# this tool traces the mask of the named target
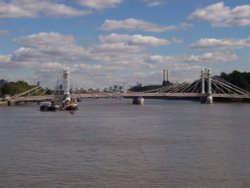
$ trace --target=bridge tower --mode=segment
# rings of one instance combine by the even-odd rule
[[[64,69],[63,77],[63,81],[64,85],[63,84],[64,92],[65,97],[69,97],[70,95],[70,82],[69,77],[70,73],[69,72],[69,68],[65,68],[67,69]]]
[[[205,71],[203,68],[201,71],[201,94],[204,95],[205,93]]]
[[[207,95],[207,99],[206,103],[211,104],[213,103],[212,90],[211,77],[211,73],[210,69],[207,69],[207,80],[208,84]]]
[[[201,93],[200,102],[202,103],[206,103],[207,95],[205,89],[205,85],[206,73],[206,69],[202,69],[201,72]]]
[[[200,100],[202,104],[203,103],[212,104],[213,103],[212,90],[211,77],[211,73],[210,69],[203,69],[201,72],[201,96]],[[207,85],[207,89],[206,87]]]

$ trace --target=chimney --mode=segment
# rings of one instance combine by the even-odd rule
[[[169,74],[168,69],[163,69],[163,80],[162,85],[165,86],[169,85]]]

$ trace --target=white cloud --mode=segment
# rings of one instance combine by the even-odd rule
[[[95,55],[92,56],[98,61],[105,62],[110,65],[110,64],[117,65],[124,67],[133,67],[141,65],[143,62],[143,55],[139,54],[141,53],[145,50],[149,48],[165,45],[170,44],[167,40],[154,37],[150,36],[137,35],[115,34],[109,34],[111,35],[101,36],[99,38],[100,42],[101,43],[96,45],[89,48],[88,48],[91,53]]]
[[[27,17],[34,17],[36,16],[34,10],[25,10],[25,6],[19,3],[14,1],[15,2],[4,3],[6,2],[0,2],[0,18],[10,18]],[[26,4],[27,1],[24,1],[24,4]]]
[[[250,24],[250,5],[241,5],[231,9],[230,7],[225,6],[223,2],[219,2],[214,4],[213,4],[204,8],[200,8],[191,14],[190,19],[194,19],[203,20],[211,22],[214,27],[237,26],[249,26]]]
[[[174,64],[178,65],[182,65],[184,63],[209,63],[222,62],[233,61],[238,60],[238,56],[235,54],[227,52],[223,53],[217,52],[213,53],[205,53],[201,55],[195,55],[177,56],[169,56],[155,55],[149,56],[147,60],[146,61],[150,64],[169,64],[173,64],[173,62],[175,62]]]
[[[174,37],[171,39],[171,43],[176,44],[180,44],[184,42],[182,40],[175,37]]]
[[[51,0],[42,0],[44,1],[36,0],[13,0],[8,3],[2,2],[0,2],[0,18],[19,18],[23,17],[30,18],[35,18],[40,16],[41,15],[49,16],[54,17],[69,17],[82,16],[87,15],[91,13],[91,11],[87,10],[82,10],[73,8],[66,5],[65,4],[57,3]]]
[[[74,0],[74,1],[83,6],[84,6],[95,9],[103,9],[107,8],[114,7],[122,3],[124,1],[122,0],[104,0],[106,1],[102,0]]]
[[[52,33],[39,33],[23,37],[13,40],[16,44],[20,45],[21,47],[14,51],[11,57],[11,62],[13,67],[17,66],[21,66],[34,69],[45,68],[44,64],[49,63],[49,65],[57,65],[54,67],[58,68],[58,62],[62,65],[69,64],[79,64],[86,62],[89,64],[95,64],[99,63],[103,66],[119,65],[121,67],[134,67],[143,63],[141,54],[136,54],[136,52],[141,52],[145,49],[158,46],[167,45],[168,41],[164,39],[160,39],[152,36],[132,35],[125,35],[113,34],[105,36],[100,36],[100,43],[86,48],[77,45],[74,37],[70,35],[63,35],[51,32]]]
[[[7,30],[0,30],[0,36],[4,35],[8,35],[9,33],[9,31]]]
[[[163,0],[142,0],[142,2],[146,3],[147,6],[152,7],[159,6],[165,3],[165,1]]]
[[[205,63],[212,62],[210,63],[221,62],[226,62],[235,61],[239,59],[237,55],[229,52],[217,52],[211,53],[213,52],[207,52],[200,56],[196,56],[192,55],[192,56],[186,58],[185,61],[190,62]]]
[[[160,39],[152,36],[134,35],[118,34],[110,34],[112,35],[104,36],[99,36],[101,43],[123,43],[127,45],[134,46],[152,47],[157,46],[167,45],[169,42],[165,39]]]
[[[207,38],[201,39],[198,41],[190,45],[190,48],[200,50],[231,50],[243,48],[248,47],[250,47],[250,37],[246,38],[248,39],[225,39]]]
[[[0,55],[0,67],[7,71],[16,71],[21,72],[27,70],[32,73],[30,80],[34,79],[42,81],[53,79],[58,72],[61,74],[63,68],[66,64],[71,68],[72,74],[77,75],[83,80],[87,82],[96,83],[101,86],[107,86],[116,82],[126,81],[128,83],[134,83],[143,79],[143,75],[147,75],[149,71],[153,77],[145,77],[145,80],[156,83],[162,78],[161,74],[157,75],[162,69],[166,67],[174,71],[173,79],[177,80],[181,80],[188,74],[188,79],[195,79],[203,63],[224,62],[237,60],[237,56],[228,52],[220,53],[205,53],[201,55],[172,56],[152,55],[147,54],[145,49],[169,44],[169,41],[151,36],[135,35],[126,35],[116,34],[104,35],[99,37],[100,43],[85,48],[78,45],[76,39],[70,35],[63,35],[59,33],[50,32],[52,33],[40,33],[22,37],[13,41],[17,44],[21,46],[12,53],[11,55]]]
[[[73,36],[69,35],[63,35],[56,33],[50,32],[52,33],[40,33],[19,38],[19,39],[14,40],[15,43],[20,45],[21,47],[14,51],[11,56],[11,62],[13,67],[19,67],[28,68],[34,70],[38,70],[52,69],[56,70],[57,69],[63,68],[63,66],[67,64],[71,64],[83,62],[87,60],[92,59],[92,55],[88,50],[81,47],[77,45]]]
[[[189,27],[191,27],[191,25],[184,23],[178,24],[180,25],[167,26],[163,26],[159,25],[149,22],[142,20],[135,19],[133,18],[128,18],[130,19],[120,20],[106,20],[104,24],[102,25],[101,29],[105,31],[123,29],[131,31],[139,31],[158,32],[162,32],[174,30],[186,29]]]
[[[31,61],[48,62],[52,61],[55,62],[59,62],[63,64],[66,64],[71,62],[75,63],[90,59],[93,60],[96,58],[88,49],[81,47],[76,44],[76,39],[71,35],[62,35],[58,33],[50,32],[52,33],[40,33],[23,37],[13,40],[17,44],[22,46],[14,52],[12,56],[12,60],[16,61],[33,60]]]
[[[27,36],[17,39],[13,40],[16,43],[25,47],[30,47],[28,48],[35,47],[43,47],[45,48],[49,46],[55,47],[68,46],[75,45],[75,40],[73,36],[69,35],[62,35],[58,33],[52,32],[48,33],[40,33]]]
[[[0,55],[0,63],[2,64],[6,64],[10,62],[10,55]]]
[[[0,19],[11,18],[36,18],[41,16],[54,17],[64,17],[68,18],[72,17],[83,16],[93,13],[93,9],[95,10],[99,10],[114,7],[122,3],[123,0],[105,0],[107,1],[99,0],[75,0],[70,3],[75,2],[75,5],[78,5],[79,8],[74,8],[73,6],[69,6],[65,3],[63,3],[67,1],[45,0],[11,0],[8,2],[0,2]]]

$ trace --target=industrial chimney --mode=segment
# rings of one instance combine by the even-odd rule
[[[163,79],[162,86],[168,86],[170,84],[169,79],[169,74],[168,69],[163,69]]]

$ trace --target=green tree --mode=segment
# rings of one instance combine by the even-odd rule
[[[238,71],[234,71],[231,73],[227,74],[223,72],[221,73],[220,77],[229,82],[245,90],[250,90],[250,73],[244,72],[242,73]]]
[[[27,91],[33,89],[31,88],[37,87],[33,85],[29,85],[27,82],[23,81],[18,81],[16,82],[8,82],[3,84],[0,89],[0,95],[1,97],[5,95],[11,95],[11,96],[20,94]],[[43,92],[42,88],[40,91],[35,94],[38,95],[42,93]]]

